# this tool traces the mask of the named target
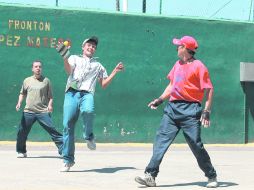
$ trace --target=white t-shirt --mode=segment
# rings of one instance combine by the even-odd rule
[[[94,58],[88,59],[90,58],[75,55],[71,55],[68,59],[68,61],[72,69],[72,71],[68,78],[66,88],[66,92],[70,87],[79,90],[85,90],[94,94],[95,90],[96,84],[97,79],[101,79],[106,78],[108,77],[106,69]]]

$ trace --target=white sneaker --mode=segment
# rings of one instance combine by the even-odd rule
[[[145,177],[141,177],[137,176],[135,179],[136,182],[142,185],[144,185],[150,187],[154,187],[156,186],[155,177],[151,176],[151,174],[149,173],[145,173]]]
[[[96,144],[94,139],[90,140],[86,140],[87,146],[90,150],[96,150]]]
[[[26,158],[27,157],[27,153],[17,153],[17,158]]]
[[[70,170],[70,166],[71,167],[75,164],[73,163],[64,163],[63,166],[60,171],[63,172],[68,172]]]
[[[218,187],[218,184],[216,176],[215,178],[208,179],[208,182],[206,186],[208,188],[214,188]]]

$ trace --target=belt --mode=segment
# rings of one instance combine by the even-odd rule
[[[78,90],[71,87],[67,90],[71,92],[76,92],[89,93],[89,91],[83,90]]]
[[[188,103],[186,104],[198,103],[201,107],[201,103],[196,101],[190,102],[191,101],[179,100],[174,100],[169,102],[176,103]]]

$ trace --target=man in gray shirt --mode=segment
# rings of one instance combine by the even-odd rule
[[[81,56],[73,55],[69,56],[69,47],[68,47],[61,43],[57,48],[57,50],[62,56],[64,60],[64,67],[68,75],[68,79],[66,89],[64,104],[63,123],[64,127],[63,132],[63,155],[64,163],[63,167],[60,171],[67,172],[74,164],[74,149],[75,151],[74,132],[75,124],[78,119],[80,112],[82,117],[83,123],[83,136],[87,143],[87,147],[92,150],[96,150],[96,145],[94,139],[93,129],[94,107],[94,97],[96,82],[98,81],[102,88],[106,88],[112,80],[116,74],[124,69],[122,62],[118,63],[110,75],[108,76],[106,70],[93,56],[96,50],[98,43],[98,38],[93,36],[87,39],[85,39],[82,45],[83,54]]]
[[[22,86],[16,107],[17,112],[20,109],[23,99],[26,98],[26,105],[23,112],[21,122],[18,129],[17,138],[16,149],[18,158],[22,158],[27,157],[26,143],[27,137],[30,131],[33,124],[38,121],[41,126],[49,133],[52,139],[56,145],[61,156],[63,143],[62,140],[62,134],[57,131],[53,125],[52,120],[50,114],[53,110],[53,98],[50,80],[42,75],[42,65],[41,61],[34,61],[32,65],[32,69],[33,75],[25,79]]]

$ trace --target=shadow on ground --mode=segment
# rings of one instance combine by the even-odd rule
[[[117,172],[121,170],[128,170],[133,169],[131,170],[135,169],[136,171],[136,168],[134,167],[114,167],[110,168],[103,168],[99,169],[83,170],[72,170],[68,172],[90,172],[105,173],[113,173]]]
[[[155,187],[170,187],[185,186],[198,186],[205,187],[207,183],[205,182],[193,182],[191,183],[182,183],[167,185],[158,185]],[[219,185],[218,187],[225,187],[235,186],[239,185],[239,184],[231,182],[218,182],[218,186]],[[145,186],[139,186],[139,188],[148,188]]]
[[[60,156],[29,156],[25,158],[20,158],[23,159],[27,159],[32,158],[30,159],[39,158],[51,158],[64,159]]]

